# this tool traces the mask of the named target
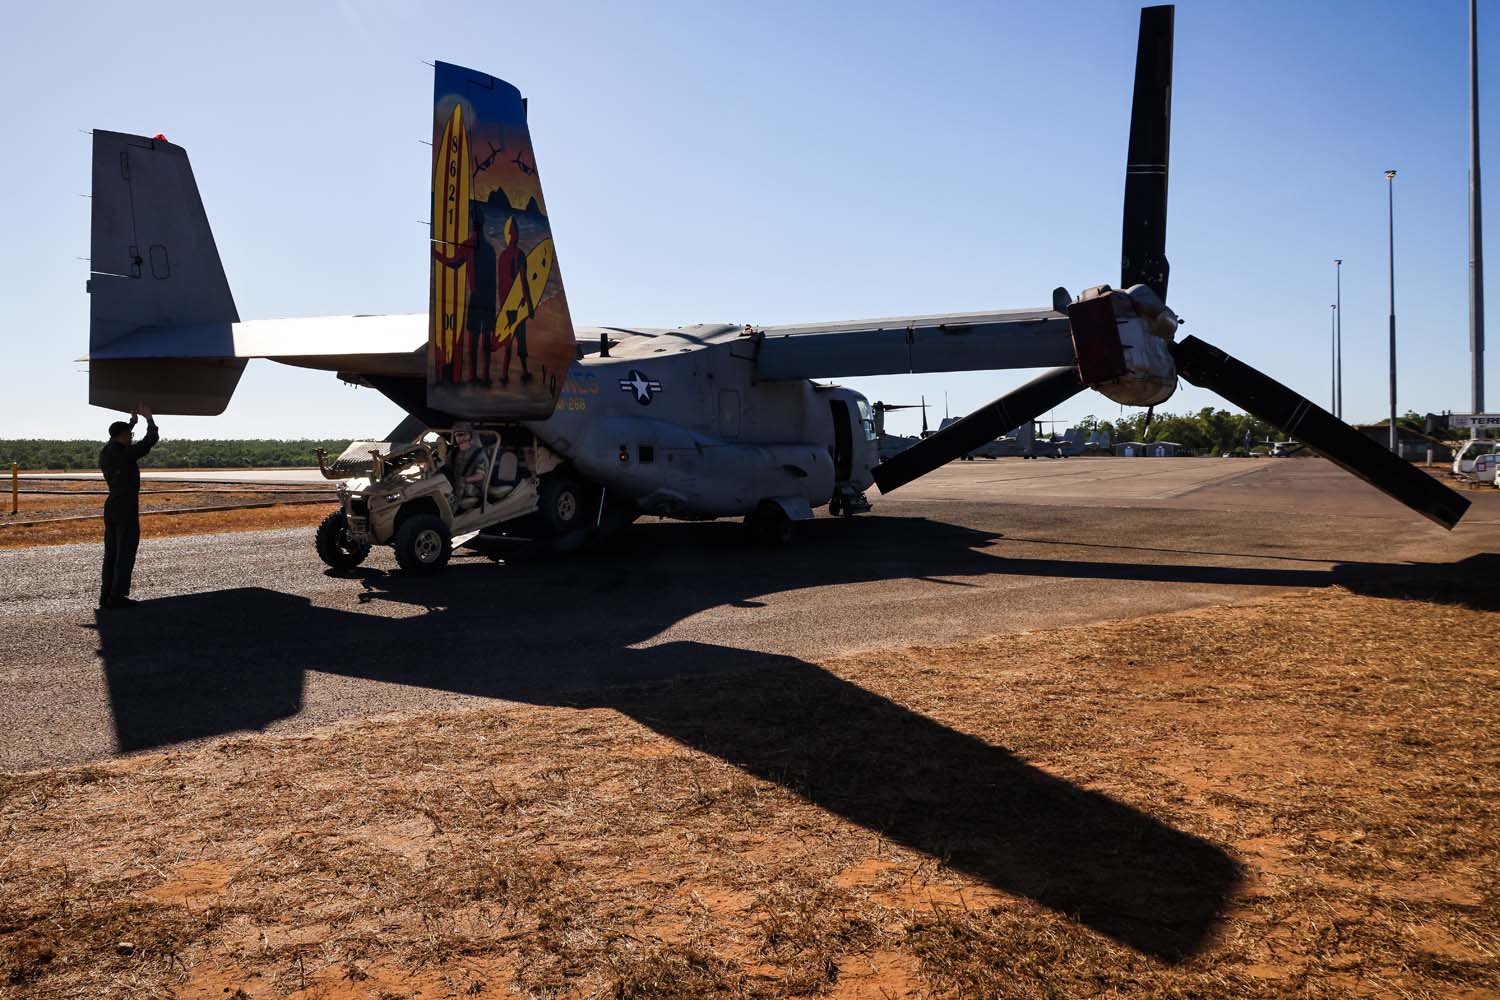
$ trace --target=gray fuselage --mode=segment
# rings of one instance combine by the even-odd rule
[[[578,473],[649,514],[694,519],[748,514],[765,501],[776,501],[789,508],[824,506],[840,487],[862,493],[872,482],[871,469],[879,460],[870,408],[864,397],[852,390],[802,379],[756,380],[755,341],[739,327],[718,325],[666,330],[579,329],[578,340],[589,353],[573,364],[552,417],[526,425],[546,445],[569,460]],[[610,339],[608,357],[599,355],[601,333]]]

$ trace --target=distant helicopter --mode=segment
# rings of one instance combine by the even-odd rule
[[[889,404],[879,400],[872,406],[879,454],[882,461],[911,446],[931,434],[928,425],[925,395],[918,404]],[[888,434],[885,428],[885,413],[914,408],[920,408],[922,412],[922,422],[920,435],[916,437]]]

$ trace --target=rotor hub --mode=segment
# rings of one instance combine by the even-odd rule
[[[1175,391],[1177,380],[1176,366],[1169,346],[1181,321],[1148,285],[1138,284],[1123,292],[1104,285],[1084,290],[1068,309],[1080,379],[1115,402],[1131,406],[1151,406],[1165,402]]]

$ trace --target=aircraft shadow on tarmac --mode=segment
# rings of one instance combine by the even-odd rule
[[[1001,573],[1062,577],[1308,586],[1381,578],[1380,570],[1266,569],[1004,558],[978,549],[997,539],[992,533],[920,519],[872,518],[856,533],[831,518],[808,525],[822,536],[806,550],[746,549],[727,525],[663,525],[628,533],[611,551],[499,567],[479,559],[459,560],[442,576],[420,580],[366,569],[350,575],[363,586],[362,601],[401,604],[394,617],[318,607],[303,597],[262,588],[240,588],[147,602],[130,612],[99,614],[100,642],[119,749],[126,752],[265,726],[300,712],[305,670],[537,704],[611,706],[664,735],[788,788],[816,805],[974,875],[1001,890],[1033,899],[1143,952],[1173,960],[1201,948],[1239,879],[1237,865],[1224,851],[1106,796],[1072,786],[977,738],[955,731],[800,659],[699,642],[678,641],[633,648],[694,613],[724,604],[754,609],[757,595],[885,578],[959,578]]]

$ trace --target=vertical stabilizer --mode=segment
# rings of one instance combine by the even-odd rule
[[[234,357],[230,326],[238,316],[185,150],[165,140],[97,130],[93,134],[93,179],[90,264],[90,404],[127,411],[143,401],[161,413],[218,414],[225,408],[246,362]],[[151,357],[130,348],[142,335],[152,338]]]
[[[526,119],[526,105],[517,88],[486,74],[443,63],[436,63],[433,126],[433,170],[427,399],[433,409],[476,420],[542,420],[551,414],[577,349]]]

